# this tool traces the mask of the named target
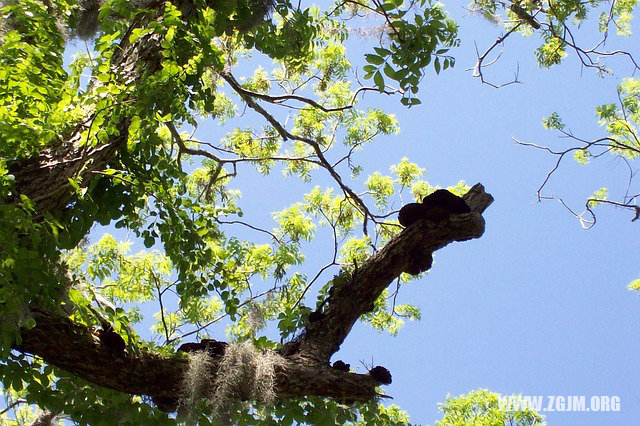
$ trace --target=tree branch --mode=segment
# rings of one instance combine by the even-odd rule
[[[165,356],[143,351],[135,351],[115,352],[104,344],[88,327],[73,322],[67,318],[36,308],[31,311],[37,324],[31,330],[22,329],[22,342],[15,346],[16,350],[41,357],[46,362],[68,371],[96,385],[134,395],[147,395],[159,400],[174,399],[179,393],[188,364],[187,358],[182,355]],[[302,362],[297,359],[286,359],[286,363],[276,368],[276,394],[279,398],[300,397],[312,395],[325,397],[366,401],[376,397],[375,387],[380,384],[367,374],[347,373],[333,369],[328,366]],[[215,381],[215,376],[208,381],[211,387]]]
[[[279,398],[315,396],[364,401],[370,400],[377,396],[375,389],[380,383],[368,374],[347,373],[329,367],[328,360],[338,349],[359,317],[372,309],[373,303],[386,287],[406,269],[415,255],[425,256],[451,243],[480,237],[484,231],[484,221],[481,214],[494,200],[481,185],[477,184],[463,197],[473,212],[453,216],[439,223],[420,221],[412,225],[399,234],[355,272],[350,282],[338,289],[332,297],[323,317],[319,321],[311,323],[300,340],[285,345],[281,352],[285,354],[285,363],[276,367],[276,394]],[[32,312],[37,326],[21,332],[21,343],[15,346],[16,350],[41,357],[46,362],[68,371],[94,384],[134,395],[147,395],[158,400],[174,400],[179,393],[188,364],[187,359],[181,355],[166,356],[143,351],[115,351],[104,343],[89,327],[74,323],[70,319],[33,307]],[[213,376],[208,382],[212,387],[215,380]]]
[[[10,171],[15,177],[17,193],[25,195],[35,204],[37,213],[36,219],[41,219],[45,213],[65,209],[71,200],[74,190],[69,181],[70,178],[78,182],[81,188],[88,187],[96,172],[104,169],[120,147],[125,146],[131,117],[123,117],[117,125],[117,130],[104,142],[83,139],[82,135],[88,130],[91,137],[91,126],[98,115],[108,115],[112,112],[108,110],[91,111],[66,134],[48,144],[34,157],[20,160],[10,165]],[[139,15],[131,24],[113,54],[110,65],[114,78],[127,87],[134,87],[141,78],[155,73],[161,67],[161,35],[154,33],[145,34],[137,39],[134,43],[130,43],[129,36],[133,29],[144,27],[163,11],[163,1],[146,4],[149,9],[156,7],[157,11]],[[189,20],[196,11],[191,1],[181,0],[172,0],[183,12],[183,19]],[[217,1],[209,0],[209,6],[215,10],[221,8]],[[131,96],[118,100],[122,103],[132,101]],[[95,89],[100,83],[93,80],[91,89]]]
[[[318,159],[318,164],[326,170],[340,187],[347,198],[351,200],[355,206],[363,215],[363,233],[367,236],[367,224],[368,218],[375,219],[366,205],[360,197],[349,187],[343,182],[342,178],[335,170],[327,159],[326,159],[318,142],[311,139],[293,134],[287,130],[268,112],[254,100],[252,96],[249,96],[232,74],[226,70],[218,73],[239,95],[251,109],[262,115],[284,140],[296,140],[304,143],[310,146],[315,153]]]
[[[309,324],[301,340],[290,344],[299,346],[298,350],[301,356],[314,358],[320,362],[326,362],[339,348],[360,316],[372,310],[375,301],[380,295],[403,271],[407,270],[415,256],[427,256],[454,241],[464,241],[482,236],[484,229],[484,220],[480,214],[494,201],[491,195],[485,193],[482,184],[477,184],[463,197],[473,212],[459,215],[453,215],[447,220],[436,223],[425,221],[420,221],[406,228],[387,243],[385,247],[374,255],[363,265],[355,270],[349,283],[335,289],[322,318]]]

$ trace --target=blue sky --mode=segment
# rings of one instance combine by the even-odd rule
[[[386,366],[393,374],[393,384],[386,389],[396,403],[409,412],[414,423],[428,424],[439,418],[437,403],[445,400],[447,393],[458,395],[483,387],[502,394],[558,395],[618,395],[621,399],[620,413],[547,413],[549,424],[575,425],[640,424],[640,390],[637,385],[640,344],[640,297],[625,288],[639,273],[638,224],[630,223],[631,214],[601,207],[596,227],[586,232],[555,200],[538,204],[534,193],[555,160],[544,153],[514,144],[512,137],[542,144],[562,144],[555,133],[542,129],[541,119],[556,110],[574,131],[589,138],[604,134],[597,126],[594,109],[598,104],[615,101],[615,87],[632,68],[620,62],[618,75],[601,79],[588,70],[581,70],[575,58],[569,57],[562,66],[547,70],[538,69],[532,55],[538,41],[514,36],[507,41],[503,57],[486,75],[496,81],[509,81],[518,67],[520,83],[497,90],[481,84],[466,69],[475,65],[474,40],[482,52],[500,33],[500,29],[475,16],[467,16],[461,4],[447,5],[452,16],[460,23],[462,46],[453,52],[458,65],[436,77],[431,71],[421,85],[422,106],[405,109],[396,98],[368,94],[366,101],[398,116],[401,134],[381,138],[359,155],[367,174],[377,170],[385,172],[405,156],[427,170],[426,179],[434,185],[449,186],[464,178],[469,185],[481,181],[496,200],[486,212],[486,234],[480,239],[451,245],[435,253],[435,264],[427,276],[402,288],[398,302],[418,304],[422,311],[422,321],[406,324],[397,337],[380,334],[358,323],[334,359],[341,359],[364,371],[360,362]],[[591,193],[602,186],[610,186],[613,197],[620,195],[627,177],[625,167],[606,158],[585,168],[569,159],[550,181],[549,190],[578,208]],[[270,214],[287,206],[312,188],[292,178],[262,180],[248,169],[237,181],[248,218],[269,227],[274,225]],[[314,242],[303,271],[310,275],[331,256],[327,239]],[[210,123],[200,128],[200,137],[215,141],[230,129]],[[354,38],[349,45],[354,64],[367,43]],[[215,338],[224,338],[223,328],[211,331]],[[327,178],[317,174],[319,184],[331,184]],[[104,230],[96,227],[92,236],[97,239]]]
[[[632,70],[621,62],[618,75],[601,79],[588,70],[581,70],[576,58],[569,57],[562,66],[547,70],[538,69],[531,54],[539,41],[515,36],[507,41],[502,59],[486,75],[497,81],[509,81],[519,64],[519,84],[496,90],[473,79],[466,69],[473,66],[475,58],[474,39],[481,52],[499,36],[499,29],[476,16],[467,16],[460,5],[447,6],[451,14],[460,23],[462,46],[454,52],[458,62],[454,70],[425,78],[420,93],[424,105],[404,111],[389,100],[385,108],[397,114],[402,132],[384,143],[394,147],[397,158],[371,153],[371,166],[382,170],[405,155],[427,169],[428,182],[445,186],[464,178],[469,183],[482,182],[496,201],[486,212],[486,233],[481,239],[450,245],[436,253],[434,266],[426,277],[403,288],[400,299],[418,304],[422,310],[422,322],[408,323],[396,338],[379,335],[363,325],[356,326],[338,356],[351,362],[358,358],[388,366],[395,380],[387,392],[422,425],[438,420],[437,401],[444,401],[447,394],[458,395],[483,387],[502,394],[547,395],[586,395],[618,395],[621,399],[620,413],[545,413],[550,424],[575,425],[640,424],[640,391],[637,385],[637,373],[640,369],[640,332],[636,324],[640,311],[640,298],[625,286],[639,275],[638,225],[630,222],[631,214],[600,207],[597,226],[585,232],[557,201],[538,203],[534,193],[555,160],[546,154],[514,144],[512,136],[530,142],[563,146],[556,134],[541,127],[541,119],[556,110],[575,133],[590,138],[604,135],[596,122],[594,110],[598,104],[615,101],[615,86]],[[570,160],[552,177],[548,192],[560,195],[580,211],[585,199],[599,187],[609,186],[612,197],[621,195],[627,178],[624,166],[606,158],[585,168]]]

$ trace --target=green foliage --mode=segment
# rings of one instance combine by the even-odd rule
[[[602,200],[606,200],[608,192],[607,188],[603,187],[594,192],[594,193],[590,198],[588,204],[589,207],[592,207],[596,205]]]
[[[312,57],[314,48],[319,44],[327,18],[319,16],[319,11],[315,8],[309,8],[302,10],[291,10],[285,1],[276,5],[279,17],[275,22],[269,22],[257,28],[255,32],[245,34],[243,40],[246,46],[250,48],[255,48],[271,57],[282,61],[286,67],[295,70],[303,70]]]
[[[297,203],[280,212],[276,213],[274,217],[279,224],[279,235],[290,237],[292,241],[297,242],[304,240],[310,241],[313,237],[315,227],[310,217],[304,215],[301,203]]]
[[[402,104],[409,106],[417,105],[421,103],[415,96],[418,92],[418,85],[424,74],[424,68],[433,63],[434,71],[438,74],[443,70],[454,66],[455,60],[452,56],[446,55],[450,48],[458,46],[457,31],[457,24],[449,18],[442,8],[442,4],[424,0],[420,0],[407,7],[404,1],[391,1],[377,4],[378,11],[385,14],[390,24],[389,36],[390,40],[389,46],[374,47],[375,53],[366,54],[365,58],[368,63],[364,68],[366,79],[371,79],[380,92],[385,91],[386,86],[385,77],[398,83],[403,93]],[[410,20],[412,10],[417,10]]]
[[[545,43],[536,50],[535,55],[541,67],[548,68],[560,64],[567,55],[566,50],[566,44],[561,40],[555,37],[549,36],[545,38]]]
[[[581,149],[574,152],[574,158],[579,164],[583,165],[587,165],[589,162],[589,151],[586,149]]]
[[[542,425],[546,424],[543,417],[535,412],[528,408],[518,411],[509,411],[501,410],[498,402],[499,394],[489,392],[488,390],[480,389],[458,397],[453,397],[448,395],[445,403],[439,405],[440,410],[443,414],[443,419],[435,423],[439,426],[459,426],[471,424],[481,426],[515,425],[522,426],[529,426]]]
[[[613,15],[616,19],[616,23],[615,28],[618,35],[627,37],[632,34],[631,27],[632,12],[636,5],[637,5],[637,1],[633,0],[623,0],[614,3],[613,8]],[[601,18],[601,22],[605,22],[605,19]]]
[[[73,421],[79,424],[103,424],[105,418],[112,419],[119,424],[128,425],[144,424],[155,425],[164,425],[172,423],[167,415],[143,402],[139,397],[134,397],[95,386],[64,371],[44,364],[40,361],[23,355],[12,355],[0,365],[0,379],[3,384],[1,389],[4,395],[16,400],[23,400],[26,404],[21,408],[23,417],[33,418],[30,405],[35,404],[56,413],[63,413]]]
[[[370,176],[365,184],[371,195],[375,200],[378,208],[385,208],[387,203],[387,198],[394,194],[394,183],[392,178],[388,176],[384,176],[377,172]]]
[[[529,0],[507,3],[491,0],[472,0],[470,8],[492,22],[502,25],[509,31],[515,30],[526,36],[538,33],[542,43],[534,52],[539,65],[544,68],[549,68],[561,63],[568,54],[567,50],[574,50],[587,66],[593,68],[600,74],[611,73],[606,65],[600,63],[600,59],[589,55],[583,56],[586,50],[575,44],[576,38],[573,32],[582,26],[591,25],[587,18],[598,13],[598,22],[594,26],[606,39],[613,28],[618,36],[626,37],[631,34],[631,26],[632,12],[637,4],[637,0],[614,1],[600,0],[585,2],[570,0],[564,0],[547,4]]]
[[[562,130],[565,127],[558,113],[556,112],[552,112],[548,117],[544,118],[543,117],[542,123],[545,128],[550,129]]]
[[[614,153],[628,160],[632,160],[640,156],[640,146],[637,136],[637,127],[640,122],[640,80],[629,78],[623,81],[618,87],[618,96],[620,100],[620,105],[610,104],[602,105],[596,109],[600,124],[605,127],[612,139],[610,145]]]
[[[409,162],[407,157],[404,157],[398,165],[394,165],[390,167],[391,172],[398,177],[394,181],[404,187],[410,187],[414,180],[425,175],[425,169],[419,167],[417,164]]]
[[[344,404],[330,400],[314,397],[310,397],[303,400],[293,400],[285,402],[279,402],[271,411],[261,407],[254,415],[248,415],[239,410],[233,416],[234,423],[241,424],[270,425],[276,424],[281,425],[289,425],[302,423],[307,424],[340,424],[358,426],[375,424],[380,425],[405,425],[410,423],[408,414],[395,405],[384,406],[376,402],[348,404]]]
[[[372,312],[363,315],[362,320],[369,323],[373,328],[379,332],[385,331],[395,337],[404,323],[403,317],[412,320],[419,320],[421,316],[419,308],[411,305],[404,305],[394,306],[390,310],[388,304],[389,297],[388,290],[385,290],[376,301]]]
[[[29,306],[42,306],[53,311],[73,307],[72,320],[96,328],[102,315],[124,339],[128,348],[170,355],[183,340],[206,337],[224,324],[228,338],[272,349],[302,332],[312,309],[304,304],[322,304],[330,290],[344,285],[372,253],[401,230],[390,215],[396,211],[406,187],[417,201],[438,188],[424,180],[425,170],[403,157],[388,174],[370,173],[364,183],[356,179],[363,171],[355,154],[379,136],[398,133],[397,118],[371,106],[359,107],[361,93],[372,88],[359,86],[346,52],[348,7],[365,8],[385,20],[388,34],[365,55],[364,73],[379,92],[397,83],[403,105],[418,105],[418,85],[431,66],[436,74],[456,64],[449,51],[458,45],[457,27],[438,3],[393,1],[352,5],[340,1],[326,10],[313,7],[303,9],[289,1],[196,1],[181,10],[182,2],[163,2],[134,8],[129,0],[109,0],[100,10],[100,29],[90,54],[79,53],[64,67],[65,37],[80,15],[77,2],[68,0],[2,2],[0,45],[0,310],[0,377],[5,395],[27,400],[23,416],[30,419],[32,405],[62,413],[79,424],[102,424],[107,417],[123,424],[171,424],[175,422],[143,400],[92,386],[39,360],[10,351],[20,339],[18,330],[35,326]],[[409,417],[395,406],[384,407],[375,402],[359,405],[311,397],[270,407],[238,405],[234,419],[240,424],[329,424],[407,424]],[[254,213],[256,203],[243,200],[236,186],[249,163],[266,179],[274,170],[311,184],[321,172],[335,181],[335,188],[317,186],[272,214],[273,221],[259,227],[244,221],[244,209]],[[39,201],[18,193],[15,176],[24,160],[46,152],[49,160],[59,147],[76,148],[78,157],[59,188],[64,207],[42,213],[35,210]],[[616,142],[612,147],[626,157],[637,154],[621,145],[634,143],[639,84],[630,79],[621,85],[622,110],[604,105],[599,111],[601,121]],[[420,320],[420,309],[409,304],[397,305],[386,291],[363,319],[377,330],[396,334],[405,320]],[[329,238],[328,271],[309,279],[299,268],[316,239]],[[200,140],[185,131],[210,117],[233,126],[222,141]],[[257,51],[273,60],[272,69],[258,68],[237,88],[228,76]],[[562,60],[564,45],[549,33],[538,55],[543,67]],[[84,239],[96,223],[127,231],[133,241],[120,242],[107,234],[90,246]],[[566,3],[555,6],[550,16],[559,23],[571,16],[581,17],[589,6]],[[633,2],[619,2],[614,12],[624,34]],[[281,104],[293,105],[286,122],[269,108]],[[83,156],[109,148],[115,153],[97,162]],[[548,118],[546,127],[563,130],[558,115]],[[240,123],[246,108],[262,116]],[[469,188],[462,181],[449,189],[460,195]],[[493,14],[499,7],[488,1],[481,6]],[[200,413],[203,424],[212,420],[206,413]],[[374,205],[364,210],[360,197]],[[133,253],[134,242],[147,248]],[[256,234],[239,233],[240,226]],[[396,290],[410,278],[403,276]]]
[[[640,81],[633,78],[627,78],[618,86],[617,95],[618,103],[609,103],[598,106],[595,111],[599,123],[605,130],[607,136],[591,141],[581,139],[575,136],[570,130],[566,130],[563,122],[558,113],[555,112],[543,120],[543,124],[546,128],[555,130],[564,136],[577,142],[576,146],[569,149],[567,153],[573,151],[573,159],[581,165],[587,165],[594,159],[600,158],[604,154],[614,155],[630,164],[640,156],[640,146],[637,127],[640,122]],[[603,187],[598,190],[588,199],[586,204],[589,209],[606,202],[609,190]],[[620,203],[616,203],[624,207],[633,208],[632,200],[627,199]]]
[[[76,93],[79,87],[79,78],[69,75],[62,67],[62,55],[64,51],[64,38],[59,29],[60,22],[51,18],[50,11],[54,10],[62,17],[69,12],[72,3],[65,1],[51,1],[48,8],[41,2],[28,0],[23,2],[3,2],[0,25],[2,29],[0,45],[0,131],[3,137],[0,146],[0,198],[4,200],[11,198],[14,202],[0,205],[0,316],[0,353],[5,357],[12,342],[18,338],[17,327],[31,324],[32,320],[26,305],[33,302],[54,308],[60,298],[63,272],[57,263],[59,258],[58,246],[66,240],[75,239],[87,230],[82,223],[77,223],[77,229],[71,232],[59,218],[49,214],[39,223],[33,222],[34,204],[28,198],[15,195],[15,178],[10,171],[15,163],[36,154],[59,135],[69,131],[79,117],[75,104],[78,100]]]
[[[36,153],[59,134],[69,129],[73,122],[68,122],[68,106],[73,101],[74,93],[78,88],[78,79],[67,79],[68,75],[62,68],[62,55],[64,51],[64,39],[58,28],[56,20],[52,19],[44,3],[33,0],[16,2],[3,2],[0,26],[3,30],[0,48],[0,131],[4,138],[0,146],[0,157],[4,164],[28,157]],[[69,10],[70,2],[60,0],[51,2],[61,15]]]

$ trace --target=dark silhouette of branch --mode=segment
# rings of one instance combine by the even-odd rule
[[[426,255],[455,241],[463,241],[481,236],[484,231],[484,221],[481,214],[492,202],[492,197],[484,192],[482,185],[477,184],[463,197],[473,212],[453,216],[439,223],[418,221],[394,237],[380,250],[355,271],[349,283],[337,289],[332,296],[322,318],[316,322],[309,323],[301,339],[285,345],[280,352],[285,356],[285,364],[276,368],[276,393],[279,398],[298,397],[310,395],[364,401],[370,400],[377,395],[375,388],[381,384],[369,374],[348,373],[329,368],[328,361],[331,355],[337,351],[359,317],[372,309],[373,303],[383,290],[401,274],[417,255]],[[34,307],[31,312],[36,322],[35,328],[21,330],[21,343],[15,346],[16,350],[38,356],[46,362],[66,370],[97,385],[134,395],[145,395],[158,399],[174,398],[179,390],[188,362],[181,354],[170,356],[154,354],[143,350],[116,352],[105,344],[89,327],[75,323],[65,317]],[[208,383],[215,382],[213,377]]]
[[[1,410],[0,411],[0,415],[2,415],[13,409],[17,406],[21,404],[26,403],[27,401],[23,399],[18,399],[8,404],[7,405],[6,407]]]
[[[408,268],[414,256],[426,256],[454,241],[464,241],[480,237],[484,231],[484,221],[481,214],[492,202],[493,198],[484,192],[482,185],[476,184],[464,198],[473,211],[467,214],[453,215],[447,220],[438,223],[419,221],[392,238],[385,246],[354,271],[349,283],[335,289],[321,319],[310,323],[303,334],[301,340],[291,343],[299,348],[300,356],[311,357],[321,362],[327,362],[333,353],[337,351],[360,316],[372,310],[375,301],[389,284]]]

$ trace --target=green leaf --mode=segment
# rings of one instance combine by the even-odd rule
[[[391,51],[385,48],[379,47],[374,47],[374,49],[381,57],[385,57],[391,55],[392,53]]]
[[[151,248],[155,243],[155,239],[151,236],[148,236],[144,238],[143,242],[145,247],[147,248]]]
[[[81,189],[78,183],[75,179],[69,178],[68,179],[68,180],[73,189],[77,192],[80,192],[80,188]]]
[[[381,9],[386,12],[392,11],[393,10],[398,8],[394,2],[387,2],[380,5],[380,9]]]
[[[384,70],[384,74],[393,79],[396,79],[396,74],[392,67],[387,63],[386,63],[383,70]]]
[[[384,63],[384,59],[381,57],[377,55],[371,54],[366,54],[365,57],[366,61],[371,64],[378,65],[382,65],[380,64]]]
[[[380,72],[378,70],[374,75],[374,82],[379,90],[382,91],[383,91],[385,86],[384,83],[384,78]]]

